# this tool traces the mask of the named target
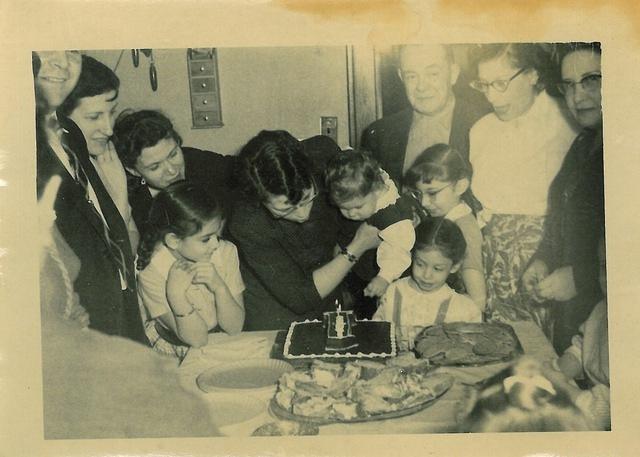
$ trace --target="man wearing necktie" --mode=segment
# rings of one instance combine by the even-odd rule
[[[62,181],[55,204],[56,224],[62,235],[81,262],[80,274],[74,283],[74,289],[79,297],[80,303],[89,313],[90,327],[105,333],[126,337],[146,344],[139,311],[133,263],[133,253],[127,225],[121,215],[126,213],[126,208],[117,205],[109,191],[114,185],[106,177],[104,182],[91,159],[83,133],[73,122],[66,118],[58,118],[56,111],[75,87],[95,86],[97,81],[88,81],[92,76],[81,71],[83,59],[77,51],[46,51],[34,53],[34,73],[36,90],[40,100],[45,106],[39,106],[38,117],[37,183],[39,196],[52,175],[61,175]],[[113,90],[117,96],[117,87]]]
[[[464,157],[468,157],[469,147],[469,131],[472,125],[490,110],[487,103],[458,81],[461,71],[455,60],[450,46],[439,44],[416,44],[397,47],[398,75],[403,85],[408,102],[407,108],[395,113],[387,115],[368,126],[362,133],[362,147],[370,152],[396,183],[401,184],[403,176],[421,153],[430,146],[440,143],[449,144],[458,150]]]

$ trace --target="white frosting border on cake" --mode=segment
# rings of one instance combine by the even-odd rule
[[[348,352],[332,353],[326,352],[322,354],[309,354],[295,355],[289,354],[293,332],[296,325],[311,323],[320,323],[321,321],[316,319],[312,320],[306,319],[304,321],[291,323],[284,343],[283,354],[285,358],[290,359],[324,358],[374,358],[391,357],[396,356],[397,352],[396,346],[395,329],[395,325],[390,325],[390,335],[391,351],[388,353],[384,352],[380,353],[366,353],[360,352],[354,353]],[[366,319],[355,321],[358,322],[387,322],[389,321],[377,320],[371,320]]]

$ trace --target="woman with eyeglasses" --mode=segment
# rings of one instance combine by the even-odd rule
[[[344,307],[343,281],[361,255],[379,244],[378,229],[363,223],[359,227],[341,217],[338,209],[330,204],[322,187],[322,175],[326,162],[341,151],[328,137],[315,137],[300,142],[286,131],[262,131],[248,142],[239,153],[238,181],[243,187],[245,197],[234,202],[228,224],[229,239],[238,247],[242,276],[245,282],[245,330],[286,329],[292,321],[321,318],[323,311],[334,309],[336,298]]]
[[[523,285],[535,298],[544,303],[552,302],[552,314],[554,322],[554,346],[559,353],[570,345],[572,335],[577,334],[579,325],[586,320],[596,303],[602,299],[602,293],[598,281],[598,242],[604,235],[604,191],[601,89],[601,49],[599,43],[569,43],[559,47],[559,58],[561,70],[561,81],[558,85],[574,118],[583,129],[571,146],[558,173],[549,189],[549,209],[544,238],[531,264],[523,276]]]
[[[551,61],[547,52],[538,44],[517,43],[513,44],[493,44],[477,46],[471,58],[477,78],[470,83],[471,87],[483,93],[493,107],[493,112],[480,119],[470,130],[470,158],[474,171],[473,192],[483,205],[483,211],[478,215],[486,225],[484,229],[483,257],[487,284],[487,314],[493,320],[522,320],[535,321],[549,336],[551,331],[548,307],[538,305],[531,295],[521,289],[521,277],[537,249],[542,237],[544,219],[547,213],[547,199],[549,186],[560,168],[563,159],[577,132],[570,123],[570,116],[564,113],[558,102],[547,93],[546,88],[551,68]]]

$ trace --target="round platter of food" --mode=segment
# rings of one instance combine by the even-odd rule
[[[512,327],[503,323],[446,323],[426,327],[415,338],[415,353],[422,359],[428,360],[432,365],[443,366],[478,366],[509,361],[523,353],[522,347]]]
[[[277,392],[270,404],[271,413],[281,419],[312,423],[320,425],[334,423],[353,423],[389,419],[413,414],[424,409],[438,400],[453,385],[453,379],[449,374],[431,374],[432,368],[428,362],[411,358],[396,358],[385,363],[368,361],[356,361],[344,363],[329,363],[315,360],[309,369],[285,373],[279,380]]]

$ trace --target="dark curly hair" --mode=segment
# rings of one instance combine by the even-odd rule
[[[178,145],[182,145],[182,138],[175,130],[172,123],[165,115],[158,111],[154,110],[142,110],[138,111],[128,110],[122,112],[116,121],[114,127],[113,140],[114,146],[120,159],[125,166],[129,168],[135,168],[136,163],[143,149],[157,145],[161,140],[166,139],[173,138]]]
[[[421,223],[415,228],[416,239],[413,252],[422,251],[438,250],[445,257],[451,259],[454,265],[459,263],[463,260],[466,250],[467,245],[461,230],[455,223],[447,219],[441,218],[428,218]]]
[[[354,198],[361,198],[384,186],[383,172],[376,160],[372,158],[369,154],[362,151],[349,151],[335,156],[328,164],[325,174],[325,179],[328,190],[331,197],[334,202],[339,205],[348,201]]]
[[[533,69],[537,71],[539,78],[535,88],[540,91],[550,86],[553,82],[553,67],[549,51],[542,44],[536,43],[494,43],[488,44],[475,45],[470,51],[470,58],[472,74],[477,78],[478,64],[505,56],[515,68],[529,69]]]
[[[170,185],[164,189],[154,198],[153,202],[138,251],[137,269],[142,270],[148,265],[157,244],[162,241],[167,234],[172,233],[180,239],[196,234],[205,224],[214,219],[224,217],[222,206],[214,197],[198,185],[185,181],[180,181]]]
[[[242,187],[245,194],[262,202],[268,199],[270,195],[285,196],[291,204],[295,205],[301,201],[305,191],[315,185],[312,163],[302,147],[301,143],[288,132],[281,130],[271,131],[263,130],[246,144],[239,152],[236,173],[237,180]]]

